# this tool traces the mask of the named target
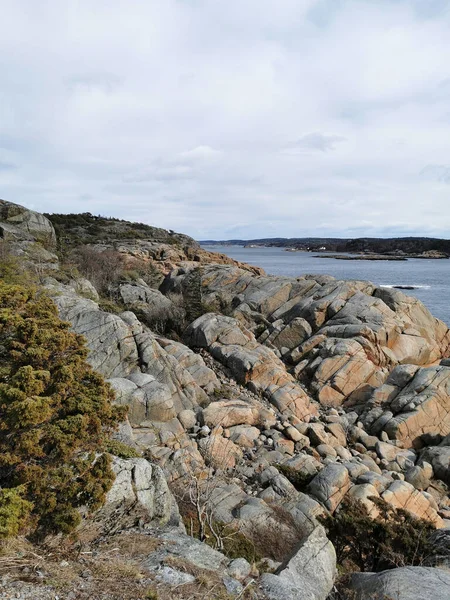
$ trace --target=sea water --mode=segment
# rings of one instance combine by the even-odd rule
[[[450,259],[409,259],[405,261],[387,261],[339,260],[331,258],[324,258],[324,254],[304,252],[289,252],[282,248],[267,247],[247,248],[240,246],[232,246],[204,245],[205,249],[225,254],[234,259],[261,267],[269,274],[298,277],[307,274],[328,274],[340,279],[367,280],[381,286],[413,286],[415,289],[408,290],[402,289],[403,293],[417,297],[425,304],[432,314],[450,325]]]

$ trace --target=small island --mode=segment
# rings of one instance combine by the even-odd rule
[[[356,261],[354,260],[377,261],[405,261],[409,259],[448,259],[449,255],[443,252],[432,250],[426,251],[420,254],[406,254],[400,251],[399,252],[382,254],[367,253],[363,253],[355,255],[337,254],[319,254],[314,257],[316,258],[328,258],[340,260],[349,260]]]

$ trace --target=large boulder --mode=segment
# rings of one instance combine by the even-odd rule
[[[300,317],[296,317],[286,325],[282,319],[271,324],[267,330],[258,338],[258,341],[267,345],[271,344],[280,350],[285,349],[292,350],[305,340],[311,336],[312,332],[311,325],[304,319]]]
[[[224,555],[209,546],[190,536],[181,533],[178,529],[168,528],[157,536],[159,543],[156,550],[150,554],[143,564],[144,567],[151,571],[160,570],[163,564],[172,560],[174,562],[185,562],[187,567],[210,571],[225,571],[227,564],[229,561]]]
[[[112,468],[116,477],[112,487],[107,494],[105,503],[102,508],[95,513],[93,520],[97,527],[107,533],[133,527],[137,525],[141,527],[158,526],[169,524],[179,526],[181,522],[176,502],[168,487],[165,477],[160,467],[152,464],[143,458],[125,459],[114,457]]]
[[[411,484],[404,481],[394,481],[382,495],[382,498],[391,505],[398,509],[404,509],[411,513],[415,516],[429,521],[438,528],[444,527],[444,522],[439,516],[429,499],[421,492],[415,489]]]
[[[211,428],[220,425],[225,428],[240,425],[258,426],[267,429],[275,425],[276,421],[275,415],[269,410],[256,401],[248,402],[239,399],[235,400],[224,400],[213,402],[204,409],[202,414],[204,423]]]
[[[132,426],[145,426],[146,423],[153,421],[166,422],[176,417],[176,413],[173,400],[172,395],[168,387],[155,380],[156,379],[148,374],[131,374],[129,379],[121,378],[114,378],[109,381],[116,393],[116,402],[120,405],[129,406],[128,417]]]
[[[427,598],[434,600],[448,600],[450,596],[450,575],[448,571],[437,568],[425,567],[403,567],[378,573],[354,573],[351,578],[350,589],[353,593],[351,597],[357,600],[384,600],[388,599],[399,600],[423,600]]]
[[[334,512],[341,502],[351,485],[348,469],[344,465],[338,464],[329,464],[314,477],[308,487],[308,492],[323,504],[330,512]]]
[[[336,571],[336,554],[333,546],[327,538],[323,527],[317,526],[301,544],[293,556],[280,566],[275,574],[265,574],[261,577],[260,584],[264,592],[269,600],[325,600],[333,587]]]
[[[209,437],[201,439],[198,443],[199,449],[206,463],[219,470],[224,470],[235,467],[238,460],[242,459],[242,450],[230,439],[223,437],[223,428],[219,426],[214,428]]]

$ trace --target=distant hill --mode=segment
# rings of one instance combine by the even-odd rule
[[[287,247],[313,251],[317,251],[324,248],[329,251],[336,252],[367,252],[380,254],[393,253],[416,254],[432,250],[450,254],[450,240],[444,239],[421,237],[377,238],[319,238],[310,237],[306,238],[267,238],[247,240],[225,240],[221,241],[211,240],[200,241],[200,244],[209,245],[241,245],[246,246],[251,245],[271,247]]]
[[[219,245],[223,244],[228,245],[251,245],[271,247],[288,247],[314,250],[323,246],[332,251],[337,251],[339,246],[352,240],[349,239],[335,238],[327,238],[310,237],[306,238],[266,238],[246,240],[234,240],[218,241],[210,240],[200,241],[199,244],[210,245]]]
[[[401,251],[407,254],[411,254],[420,253],[432,250],[438,251],[450,254],[450,240],[446,239],[419,237],[406,237],[404,238],[360,238],[347,241],[344,246],[344,251],[349,252],[373,252],[386,253],[390,252]]]

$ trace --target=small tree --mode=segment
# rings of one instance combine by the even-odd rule
[[[69,325],[59,319],[56,307],[49,297],[34,289],[0,282],[0,537],[14,534],[26,525],[29,531],[39,533],[71,531],[80,521],[79,507],[86,506],[92,509],[100,506],[114,478],[107,455],[103,451],[108,431],[113,429],[124,416],[124,409],[112,406],[113,392],[109,385],[86,363],[87,351],[83,337],[70,332]]]

